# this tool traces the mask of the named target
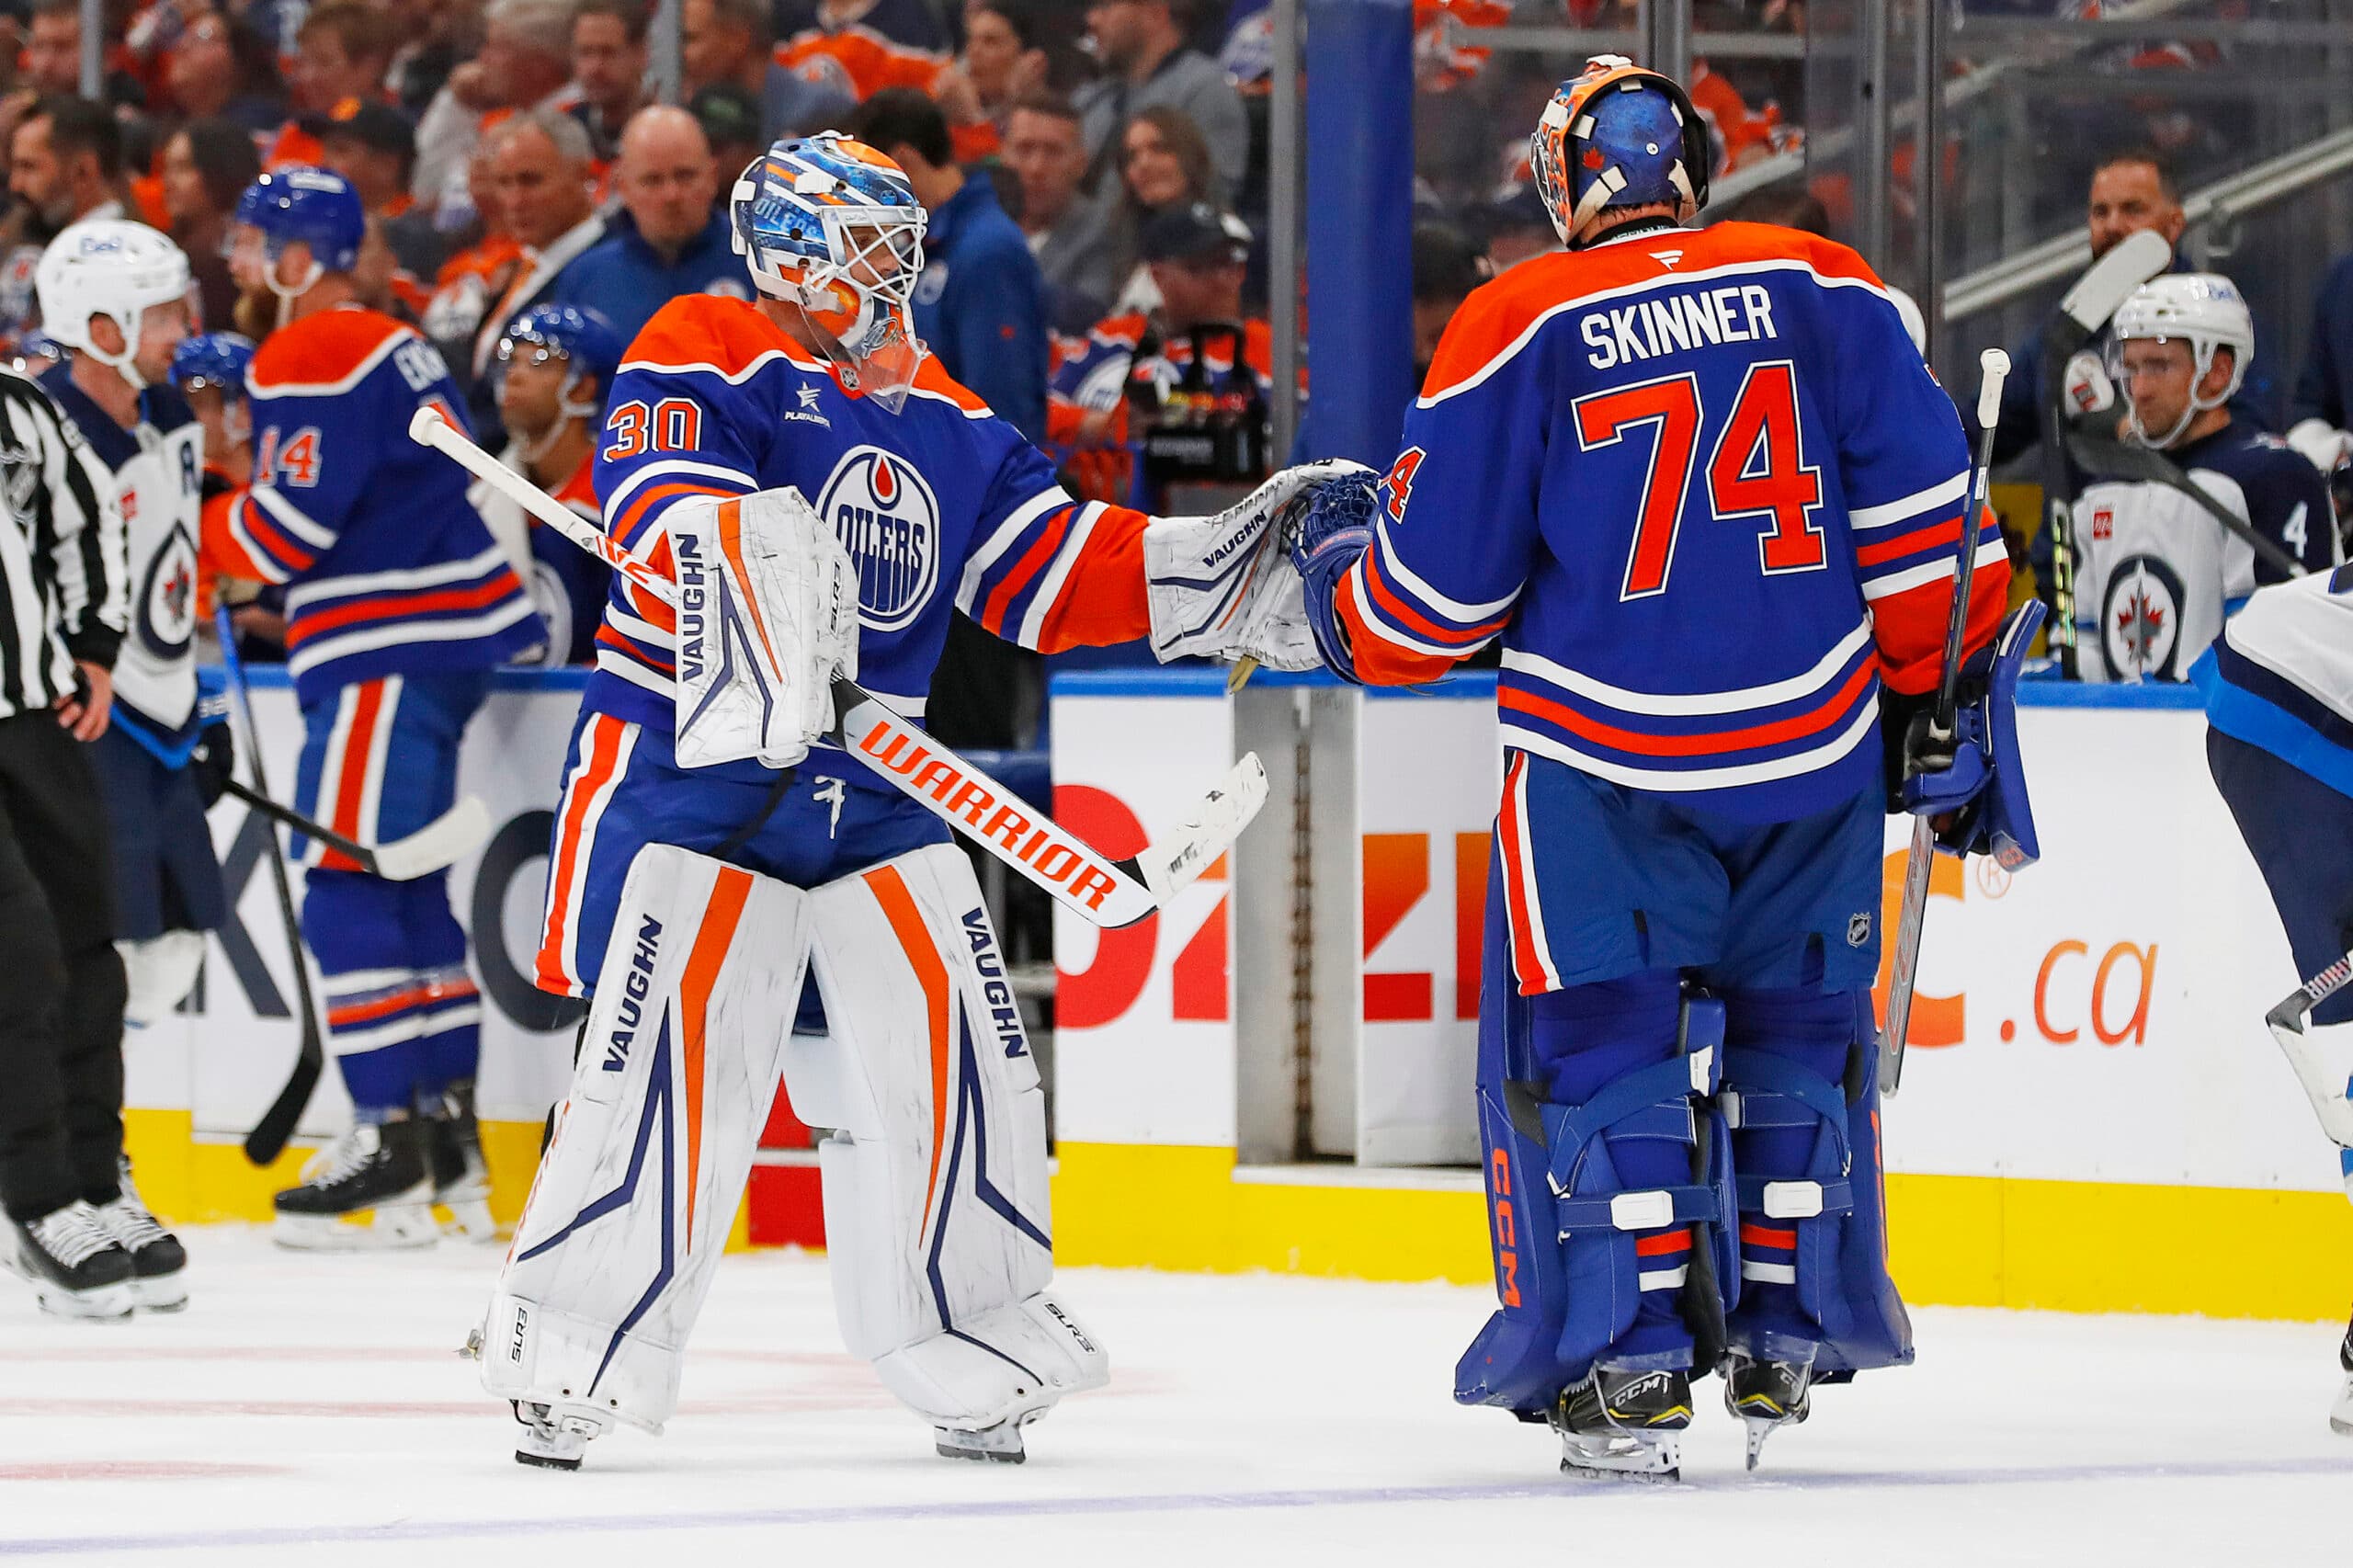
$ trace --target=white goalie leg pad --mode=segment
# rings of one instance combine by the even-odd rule
[[[780,1054],[806,972],[809,894],[788,884],[673,846],[650,845],[635,858],[626,880],[574,1073],[485,1320],[481,1350],[483,1384],[490,1392],[579,1421],[592,1436],[619,1420],[656,1432],[676,1407],[681,1357],[730,1233],[780,1071]]]
[[[829,1131],[821,1147],[825,1224],[838,1317],[849,1350],[874,1362],[887,1388],[936,1426],[959,1433],[1013,1432],[1067,1393],[1103,1383],[1108,1361],[1096,1342],[1046,1290],[1052,1273],[1042,1090],[992,926],[967,858],[944,844],[902,856],[812,893],[813,960],[830,1028],[826,1037],[795,1036],[786,1047],[786,1087],[801,1119]]]

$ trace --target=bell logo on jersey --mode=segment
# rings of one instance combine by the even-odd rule
[[[152,558],[138,597],[138,636],[146,648],[161,660],[174,660],[188,651],[194,635],[196,586],[199,567],[197,551],[185,527],[176,522]]]
[[[940,515],[937,498],[918,471],[905,460],[872,446],[858,446],[846,455],[829,478],[817,504],[818,514],[829,521],[858,567],[861,624],[876,631],[897,631],[914,623],[927,604],[940,578]]]

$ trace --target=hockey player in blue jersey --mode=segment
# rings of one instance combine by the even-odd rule
[[[1319,490],[1294,548],[1325,664],[1347,679],[1422,683],[1500,634],[1499,713],[1506,779],[1490,885],[1477,1081],[1499,1309],[1459,1365],[1456,1397],[1553,1425],[1571,1471],[1674,1474],[1693,1373],[1720,1369],[1756,1450],[1774,1426],[1805,1418],[1812,1384],[1911,1359],[1910,1325],[1885,1270],[1871,987],[1880,954],[1883,730],[1900,736],[1936,683],[1964,528],[1973,540],[1966,644],[1980,665],[2004,609],[2007,563],[1993,518],[1966,518],[1968,452],[1951,403],[1929,378],[1884,290],[1852,250],[1795,232],[1735,222],[1682,229],[1706,199],[1707,133],[1678,85],[1608,56],[1556,93],[1532,139],[1539,184],[1567,251],[1527,263],[1472,294],[1446,331],[1390,471]]]
[[[247,387],[254,446],[251,481],[219,511],[213,558],[234,575],[287,585],[287,656],[305,728],[295,807],[352,839],[381,843],[415,831],[453,806],[460,735],[487,692],[491,670],[544,638],[526,591],[466,496],[463,476],[405,439],[407,419],[429,403],[457,424],[462,401],[438,354],[412,328],[358,304],[353,277],[366,222],[358,196],[341,176],[301,166],[264,175],[235,209],[231,262],[251,317],[273,325],[252,358]],[[277,1199],[278,1241],[296,1247],[413,1246],[436,1239],[433,1203],[447,1206],[468,1233],[489,1234],[486,1194],[470,1108],[481,1006],[443,873],[400,883],[376,878],[324,844],[307,845],[303,935],[323,976],[329,1041],[355,1108],[355,1127]]]
[[[540,304],[518,313],[505,328],[493,358],[498,409],[510,440],[501,459],[590,521],[601,523],[593,483],[593,460],[605,403],[626,347],[597,310],[565,304]],[[549,635],[538,661],[548,665],[589,664],[609,585],[610,572],[604,564],[524,513],[514,502],[483,486],[473,493],[474,503],[527,585]]]
[[[2115,312],[2108,353],[2123,437],[2163,453],[2188,483],[2308,572],[2326,569],[2339,558],[2327,479],[2285,441],[2235,415],[2232,404],[2256,348],[2252,316],[2236,286],[2218,274],[2184,273],[2161,276],[2135,290]],[[2102,478],[2086,484],[2074,505],[2079,675],[2090,681],[2184,680],[2234,609],[2260,585],[2280,582],[2289,574],[2176,484],[2128,478]]]
[[[886,705],[919,718],[953,613],[1038,652],[1150,637],[1159,654],[1248,655],[1294,669],[1316,659],[1272,522],[1280,503],[1332,472],[1285,475],[1219,517],[1165,519],[1070,496],[1043,456],[926,355],[909,324],[926,216],[899,167],[870,146],[829,134],[778,143],[746,170],[731,195],[732,225],[758,300],[686,295],[662,307],[632,344],[608,397],[596,479],[609,535],[679,585],[679,609],[617,575],[557,811],[539,978],[543,989],[593,998],[576,1070],[482,1334],[484,1384],[526,1424],[518,1459],[568,1468],[617,1421],[658,1430],[676,1407],[681,1353],[717,1265],[779,1069],[798,1115],[821,1130],[829,1266],[844,1338],[955,1458],[1020,1460],[1025,1426],[1107,1375],[1103,1351],[1053,1294],[1040,1081],[975,877],[941,822],[809,729],[774,752],[712,744],[716,710],[691,694],[789,631],[817,652],[804,685],[824,705],[830,672],[847,667]],[[731,574],[777,573],[800,611],[717,625],[709,581],[722,554]],[[763,517],[802,545],[782,553]],[[985,819],[1017,834],[1009,806]]]

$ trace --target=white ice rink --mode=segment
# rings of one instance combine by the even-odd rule
[[[2338,1327],[1932,1310],[1916,1313],[1920,1364],[1819,1394],[1813,1422],[1775,1438],[1765,1472],[1744,1476],[1739,1437],[1711,1379],[1679,1488],[1569,1483],[1548,1434],[1449,1401],[1451,1361],[1488,1310],[1483,1290],[1070,1270],[1063,1290],[1112,1350],[1114,1381],[1034,1426],[1027,1466],[951,1463],[837,1345],[822,1260],[776,1254],[728,1260],[699,1330],[680,1413],[663,1439],[626,1431],[596,1443],[578,1475],[526,1470],[510,1460],[512,1423],[456,1355],[497,1261],[480,1250],[315,1261],[275,1253],[256,1232],[195,1232],[194,1303],[187,1314],[92,1326],[43,1319],[17,1281],[0,1278],[0,1558],[136,1564],[302,1562],[330,1568],[629,1564],[2346,1564],[2353,1519],[2353,1445],[2327,1429]]]

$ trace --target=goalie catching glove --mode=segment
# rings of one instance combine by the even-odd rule
[[[1205,656],[1231,661],[1248,656],[1273,669],[1293,671],[1314,668],[1320,661],[1291,550],[1292,518],[1321,486],[1354,475],[1370,475],[1360,464],[1336,460],[1306,464],[1275,474],[1238,505],[1209,517],[1154,518],[1142,534],[1153,652],[1163,664],[1182,656]]]
[[[1949,819],[1935,835],[1938,851],[1955,856],[1986,854],[2013,872],[2035,862],[2040,851],[2017,740],[2016,691],[2020,666],[2047,611],[2040,601],[2029,601],[2009,615],[1993,642],[1963,665],[1954,730],[1944,733],[1935,727],[1931,698],[1908,699],[1886,691],[1882,722],[1901,738],[1901,809],[1915,815]]]
[[[670,511],[665,526],[677,583],[676,724],[677,762],[695,768],[753,757],[772,769],[793,767],[804,757],[812,742],[833,728],[832,681],[857,676],[859,596],[857,569],[838,538],[796,489],[785,488],[706,503],[683,503]]]

